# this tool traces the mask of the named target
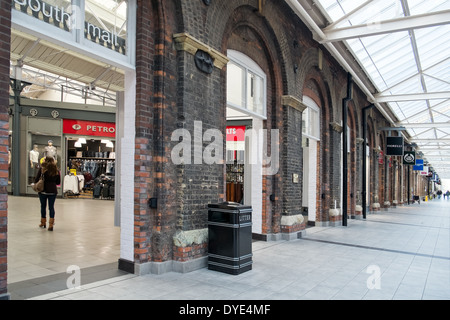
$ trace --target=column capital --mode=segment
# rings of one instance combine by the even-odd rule
[[[336,122],[330,122],[330,125],[333,130],[339,133],[342,133],[343,131],[343,126]]]
[[[219,69],[223,69],[229,61],[229,59],[223,54],[204,43],[195,38],[188,33],[178,33],[173,35],[175,43],[176,49],[179,51],[185,51],[193,55],[195,55],[199,49],[206,52],[214,59],[214,66]]]
[[[288,106],[293,108],[301,112],[303,112],[307,107],[302,101],[295,97],[291,95],[285,95],[281,97],[282,101],[281,101],[283,106]]]

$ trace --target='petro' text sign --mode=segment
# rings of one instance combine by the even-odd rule
[[[88,136],[93,136],[115,138],[116,136],[116,127],[115,123],[100,122],[68,119],[63,119],[63,134],[70,134]]]

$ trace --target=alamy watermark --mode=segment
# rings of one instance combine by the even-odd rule
[[[366,281],[367,287],[370,290],[375,290],[373,289],[380,290],[381,288],[381,270],[379,266],[377,265],[369,265],[367,268],[366,273],[371,274]]]
[[[194,126],[192,134],[188,129],[177,129],[172,133],[171,142],[178,142],[173,147],[171,151],[171,158],[173,163],[177,165],[184,164],[206,164],[210,165],[217,164],[225,164],[226,160],[224,157],[224,135],[219,129],[208,129],[203,134],[203,123],[200,121],[194,121]],[[263,175],[275,175],[279,169],[279,129],[247,129],[245,132],[245,141],[249,147],[248,153],[244,160],[244,164],[257,165],[261,165],[263,170]],[[269,140],[270,142],[270,156],[269,153]],[[270,141],[268,138],[270,130]]]
[[[71,265],[66,269],[66,273],[70,275],[66,281],[66,285],[68,289],[80,289],[81,287],[81,270],[79,266],[75,265]]]

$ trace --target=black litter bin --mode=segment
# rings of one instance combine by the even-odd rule
[[[237,275],[252,269],[252,208],[235,202],[226,202],[217,204],[208,204],[208,232],[209,236],[208,257],[208,269],[222,272],[230,274]]]

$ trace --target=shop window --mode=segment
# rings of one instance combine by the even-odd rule
[[[236,106],[240,108],[245,108],[245,98],[244,94],[245,84],[245,70],[233,62],[229,62],[227,68],[227,102],[232,105]]]
[[[57,136],[51,136],[43,135],[31,134],[31,144],[29,148],[28,155],[28,179],[27,183],[29,184],[34,183],[34,179],[39,169],[41,164],[44,160],[46,156],[51,156],[55,159],[58,170],[61,170],[61,164],[62,160],[61,153],[61,137]]]
[[[310,98],[305,96],[303,99],[303,101],[307,107],[303,112],[302,119],[302,132],[304,136],[317,140],[320,140],[320,110],[316,103]]]
[[[228,50],[228,57],[230,61],[227,66],[227,106],[239,111],[243,112],[250,116],[266,119],[266,76],[262,69],[252,60],[248,57],[241,53],[233,50]]]

